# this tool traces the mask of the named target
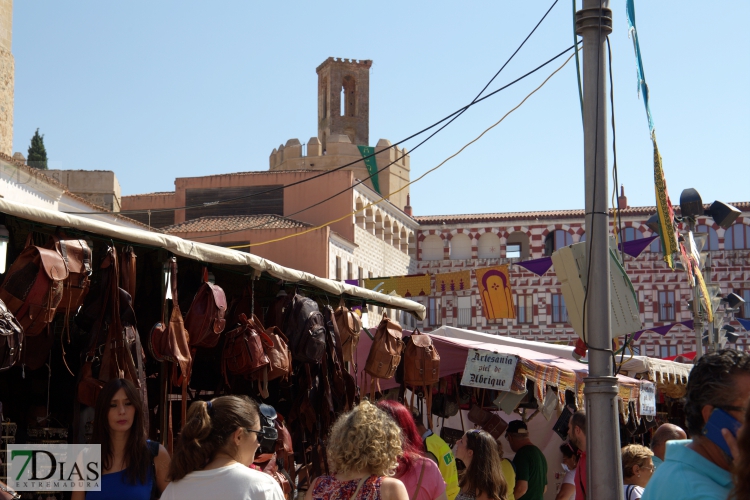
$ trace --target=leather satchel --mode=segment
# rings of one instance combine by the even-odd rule
[[[172,309],[170,315],[169,322],[165,323],[163,319],[152,327],[149,337],[149,345],[152,354],[157,361],[168,361],[173,363],[172,380],[173,385],[182,386],[182,409],[181,414],[183,426],[186,420],[187,400],[187,389],[191,374],[192,358],[189,346],[189,334],[184,325],[183,319],[179,306],[178,300],[177,275],[178,269],[175,257],[171,257],[168,262],[168,266],[170,277],[170,285],[172,300]],[[162,305],[162,319],[166,314],[167,306],[166,292]]]
[[[359,340],[362,328],[362,322],[358,314],[348,309],[342,301],[334,313],[335,319],[341,339],[342,347],[343,361],[353,363],[354,357]]]
[[[259,319],[254,314],[250,321],[251,321],[256,331],[262,331],[265,335],[265,337],[259,335],[261,339],[261,344],[264,352],[269,359],[269,363],[260,370],[253,372],[252,377],[258,380],[259,392],[264,399],[269,397],[268,386],[268,382],[280,378],[286,378],[291,374],[292,368],[292,358],[291,353],[288,347],[288,342],[286,336],[275,326],[265,331]],[[266,336],[270,342],[265,341]]]
[[[68,277],[68,270],[62,257],[56,250],[31,245],[31,233],[29,233],[25,247],[5,275],[5,279],[0,287],[0,298],[22,326],[26,337],[40,335],[53,319],[63,296],[63,283]]]
[[[92,255],[91,250],[84,239],[72,239],[53,235],[50,246],[58,252],[62,257],[68,270],[68,278],[64,281],[62,298],[57,310],[66,314],[75,313],[82,304],[89,290],[92,271]]]
[[[220,338],[220,334],[224,331],[226,323],[225,316],[227,308],[226,296],[222,288],[205,281],[198,290],[189,309],[185,319],[185,326],[190,334],[190,346],[211,348],[216,346]]]
[[[257,329],[254,323],[243,314],[239,316],[240,326],[227,333],[222,356],[222,373],[226,382],[229,386],[228,373],[239,375],[249,375],[269,365],[270,361],[265,352],[263,344],[265,342],[267,347],[273,347],[273,342],[264,331]]]
[[[4,371],[15,365],[18,361],[21,355],[24,338],[22,326],[7,308],[4,302],[0,301],[0,371]]]
[[[375,392],[375,384],[380,382],[378,379],[388,379],[393,378],[401,360],[401,356],[404,346],[402,339],[402,328],[398,323],[391,321],[385,313],[376,331],[374,338],[365,366],[365,372],[372,377],[370,391],[370,400],[374,402]]]
[[[498,414],[486,411],[477,405],[473,405],[468,414],[468,419],[473,423],[477,425],[490,434],[496,440],[500,438],[506,430],[509,424],[501,417]]]

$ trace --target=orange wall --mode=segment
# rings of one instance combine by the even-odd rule
[[[249,248],[249,252],[286,267],[307,272],[323,278],[328,278],[328,246],[330,230],[327,226],[283,241]],[[215,243],[227,242],[237,244],[261,242],[283,237],[305,230],[297,228],[293,229],[259,229],[243,231],[219,236],[209,237],[209,233],[202,232],[170,233],[172,235],[205,243]]]
[[[320,225],[349,213],[353,210],[353,192],[350,190],[312,209],[293,215],[297,211],[303,209],[351,186],[353,182],[353,173],[349,171],[338,171],[284,190],[284,215],[294,219],[316,225]],[[320,172],[288,172],[260,172],[228,174],[176,179],[175,184],[174,206],[184,206],[186,190],[227,187],[269,185],[286,185],[313,177]],[[331,225],[331,229],[342,235],[345,239],[354,240],[354,218],[350,217]],[[175,223],[185,222],[185,210],[176,210],[175,215]]]

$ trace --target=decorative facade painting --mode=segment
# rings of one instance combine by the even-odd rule
[[[400,297],[427,296],[431,294],[431,278],[429,274],[417,275],[393,277],[364,279],[363,284],[364,288],[380,292],[387,295],[393,292]]]
[[[484,315],[486,319],[491,320],[506,318],[512,319],[516,317],[509,274],[507,265],[476,269],[475,274],[477,279],[477,283],[482,301]]]
[[[436,275],[435,282],[435,288],[437,293],[446,292],[450,292],[468,290],[472,288],[471,283],[471,272],[469,270],[450,273],[443,273]]]

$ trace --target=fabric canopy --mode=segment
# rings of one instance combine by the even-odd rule
[[[582,404],[584,378],[588,375],[587,366],[576,361],[555,355],[553,351],[536,350],[538,342],[526,346],[522,340],[520,345],[499,343],[488,341],[500,337],[474,333],[491,339],[480,339],[451,338],[443,334],[461,330],[449,327],[442,327],[429,334],[441,358],[440,369],[440,378],[463,372],[465,367],[469,349],[479,349],[518,356],[518,362],[511,390],[517,392],[525,391],[527,379],[535,381],[535,397],[541,405],[545,398],[548,386],[558,387],[558,397],[564,405],[564,390],[574,391]],[[627,416],[629,403],[634,401],[637,413],[641,381],[619,374],[620,396],[625,403],[623,411]],[[373,340],[363,334],[358,345],[356,362],[360,370],[358,383],[364,393],[369,391],[370,378],[363,370]],[[379,380],[382,389],[398,387],[395,379]],[[561,347],[547,344],[541,344],[552,348]],[[412,333],[406,330],[405,335]]]
[[[392,307],[410,312],[421,320],[425,318],[425,307],[421,304],[404,298],[389,296],[363,288],[319,277],[312,274],[278,265],[271,261],[252,254],[205,243],[196,242],[161,233],[126,228],[108,223],[56,211],[47,210],[6,200],[0,198],[0,212],[27,220],[49,225],[71,228],[97,235],[167,250],[174,255],[203,262],[222,265],[243,266],[267,273],[276,278],[295,283],[305,283],[335,295],[345,294],[377,302]]]

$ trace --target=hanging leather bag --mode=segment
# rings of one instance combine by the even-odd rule
[[[5,274],[5,278],[0,289],[0,298],[22,326],[26,337],[40,335],[52,320],[63,297],[63,283],[68,277],[68,269],[62,257],[56,250],[31,245],[31,236],[30,232],[24,249]]]
[[[190,346],[211,348],[216,346],[226,324],[225,317],[227,306],[226,296],[222,288],[209,282],[204,282],[198,290],[189,309],[185,319],[185,326],[190,335]]]
[[[477,405],[473,405],[468,414],[468,419],[473,423],[477,425],[490,434],[496,440],[500,438],[508,427],[508,423],[496,413],[486,411]]]
[[[183,318],[179,308],[178,298],[177,275],[178,269],[175,257],[171,257],[167,265],[169,270],[172,307],[168,323],[161,321],[155,324],[149,335],[149,345],[151,353],[157,361],[168,361],[173,363],[172,380],[173,385],[182,386],[182,423],[185,424],[187,405],[187,389],[191,375],[192,361],[189,345],[189,334],[184,325]],[[166,316],[167,304],[166,292],[162,307],[162,318]]]
[[[132,246],[125,246],[121,251],[119,255],[120,259],[120,287],[130,295],[132,302],[135,302],[136,284],[136,262],[137,258]]]
[[[441,380],[439,384],[439,390],[437,394],[433,396],[432,406],[428,411],[433,415],[444,418],[449,418],[456,415],[460,409],[458,401],[453,376]]]
[[[368,356],[365,366],[365,372],[371,376],[370,400],[374,402],[375,392],[375,384],[379,383],[379,379],[388,379],[393,378],[401,360],[401,356],[404,346],[402,339],[402,328],[398,323],[391,321],[385,313],[376,331]]]
[[[0,299],[0,371],[4,371],[15,365],[18,361],[21,355],[24,337],[22,326],[8,309],[4,303]]]
[[[432,342],[432,338],[416,329],[411,336],[404,350],[404,384],[412,387],[412,401],[411,405],[413,408],[413,398],[416,388],[422,387],[424,391],[428,416],[432,412],[432,386],[438,383],[440,376],[440,357]],[[431,429],[432,419],[428,419],[429,426]]]
[[[254,323],[243,314],[239,316],[240,326],[226,334],[222,358],[222,373],[226,382],[229,386],[228,373],[232,373],[236,375],[249,375],[269,365],[270,361],[265,352],[263,342],[268,347],[273,347],[273,342],[264,331],[257,329]]]
[[[290,342],[293,359],[303,363],[319,364],[325,354],[326,348],[326,331],[324,318],[316,302],[309,298],[294,293],[290,304],[285,307],[284,318],[284,326],[283,330]]]
[[[347,308],[342,301],[338,308],[336,309],[334,314],[339,333],[341,338],[343,359],[342,361],[352,363],[356,352],[356,348],[359,342],[360,335],[362,328],[362,323],[359,315]]]
[[[82,304],[89,290],[90,282],[90,277],[92,273],[92,255],[91,250],[85,240],[67,238],[60,236],[52,236],[51,245],[62,257],[68,270],[68,278],[64,280],[62,299],[56,311],[68,314],[71,312],[75,313]]]
[[[262,348],[268,359],[269,363],[261,369],[253,373],[253,378],[258,380],[259,392],[263,398],[269,398],[268,387],[268,382],[280,378],[286,378],[291,374],[292,368],[292,357],[288,347],[288,342],[286,336],[275,326],[265,330],[259,319],[255,316],[252,316],[251,321],[256,331],[263,332],[265,336],[260,336]],[[268,342],[265,337],[271,342]]]

